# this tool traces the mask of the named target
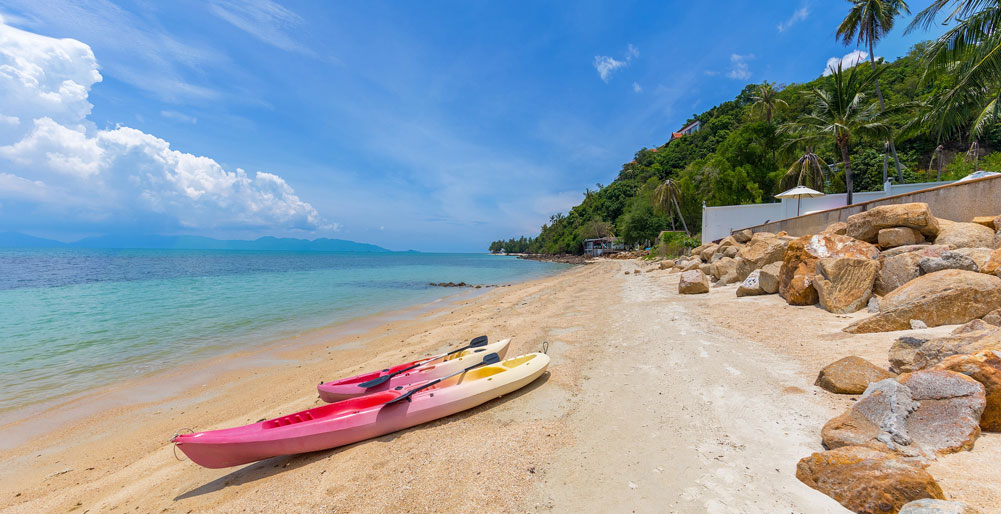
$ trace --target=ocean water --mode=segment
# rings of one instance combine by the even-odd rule
[[[476,284],[507,284],[553,274],[566,265],[475,254],[250,252],[233,251],[44,249],[0,249],[0,396],[0,412],[81,392],[90,388],[198,359],[260,344],[354,318],[427,302],[466,291],[462,289],[431,287],[428,282],[464,282]]]

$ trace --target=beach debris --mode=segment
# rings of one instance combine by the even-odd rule
[[[832,234],[820,234],[797,238],[790,243],[785,253],[781,269],[779,294],[791,305],[812,305],[819,302],[818,292],[812,285],[817,274],[816,265],[821,258],[845,258],[874,259],[878,257],[880,251],[871,244],[844,236]]]
[[[703,294],[709,292],[709,282],[707,276],[701,270],[697,270],[686,271],[681,274],[679,284],[679,294]]]
[[[855,312],[866,306],[869,299],[872,295],[873,286],[879,266],[875,260],[867,258],[844,258],[820,259],[816,264],[817,275],[812,284],[817,291],[820,305],[829,312],[843,314]]]
[[[976,272],[979,272],[979,267],[973,259],[956,251],[947,251],[936,257],[924,257],[919,262],[919,266],[923,274],[931,273],[948,269],[958,269]]]
[[[985,350],[971,354],[950,356],[937,365],[932,369],[952,371],[963,374],[975,380],[985,387],[986,398],[986,405],[980,420],[980,426],[982,430],[992,432],[1001,432],[1001,350]]]
[[[902,204],[878,206],[863,212],[849,216],[846,221],[846,235],[856,239],[868,242],[876,242],[879,231],[886,228],[903,227],[913,228],[921,232],[925,237],[936,237],[939,232],[939,220],[933,216],[927,203],[909,203]]]
[[[868,448],[852,446],[812,454],[798,462],[796,473],[797,478],[807,485],[831,497],[852,512],[895,512],[911,501],[927,498],[945,499],[942,489],[930,474],[918,465],[896,456]]]
[[[858,356],[849,356],[829,364],[820,371],[814,384],[826,390],[838,394],[862,394],[871,383],[895,377],[895,374],[880,368],[868,361]]]
[[[881,299],[879,314],[859,321],[844,329],[850,333],[863,333],[882,332],[909,329],[912,318],[922,320],[929,326],[938,326],[946,324],[961,324],[982,317],[1001,306],[1001,278],[994,276],[962,270],[945,270],[921,276],[901,286]]]
[[[993,243],[995,231],[982,225],[974,223],[948,222],[943,222],[940,231],[935,239],[935,243],[941,245],[945,244],[954,246],[957,248],[993,247]]]
[[[50,479],[59,476],[69,473],[74,470],[72,469],[74,468],[65,468],[65,469],[55,472],[47,476],[46,479]]]
[[[980,511],[962,502],[936,499],[923,499],[910,502],[903,506],[900,510],[898,514],[980,514]]]
[[[932,458],[937,455],[972,449],[980,433],[979,420],[986,406],[985,389],[979,382],[960,373],[941,370],[925,370],[902,375],[896,379],[887,379],[870,384],[860,400],[844,413],[832,419],[822,428],[821,435],[825,447],[864,446],[909,457]]]
[[[879,230],[877,238],[878,245],[883,249],[887,249],[901,246],[918,244],[926,242],[923,234],[917,230],[907,227],[894,227]]]

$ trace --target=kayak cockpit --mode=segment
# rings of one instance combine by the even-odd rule
[[[396,397],[401,393],[390,391],[385,391],[329,404],[265,421],[261,423],[263,429],[272,429],[296,424],[308,421],[341,416],[347,414],[353,414],[385,403]]]

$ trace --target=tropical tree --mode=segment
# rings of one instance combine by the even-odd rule
[[[876,43],[892,30],[897,17],[902,13],[909,14],[909,8],[903,0],[849,0],[854,4],[837,30],[837,37],[847,46],[857,43],[868,47],[870,60],[873,71],[877,70],[874,48]],[[903,173],[893,140],[889,139],[889,144],[895,164],[899,183],[904,181]],[[875,90],[881,111],[886,111],[885,103],[878,79],[874,80]]]
[[[824,169],[828,167],[827,163],[820,157],[814,153],[812,147],[807,147],[803,156],[796,160],[783,176],[780,182],[781,189],[786,190],[798,186],[804,185],[813,189],[820,191],[824,191],[825,179]]]
[[[932,155],[931,159],[929,163],[929,169],[931,169],[933,165],[937,164],[937,181],[941,181],[942,171],[944,164],[944,145],[939,144],[936,148]]]
[[[943,129],[955,129],[965,125],[973,139],[983,136],[989,127],[1001,119],[1001,33],[1001,4],[996,0],[933,0],[930,6],[918,13],[908,29],[927,28],[934,24],[940,14],[946,14],[942,24],[957,23],[931,45],[927,58],[928,71],[947,74],[955,79],[954,86],[938,98],[935,112],[930,118],[943,120],[949,125]]]
[[[664,212],[669,212],[673,209],[676,215],[680,220],[687,235],[691,235],[680,209],[679,200],[681,197],[680,188],[676,181],[669,179],[655,189],[652,197],[653,201],[654,207]]]
[[[848,206],[853,203],[853,177],[849,152],[853,139],[871,139],[882,140],[889,139],[893,131],[890,122],[891,117],[899,112],[900,108],[881,110],[878,105],[867,100],[866,93],[885,68],[878,68],[870,73],[865,73],[855,66],[846,71],[840,63],[836,69],[832,68],[831,86],[825,89],[815,88],[809,91],[808,95],[814,102],[813,111],[782,127],[784,131],[799,136],[789,142],[815,143],[831,137],[840,151],[845,174]]]
[[[751,96],[751,112],[763,117],[767,123],[771,124],[775,113],[781,108],[787,108],[789,103],[778,97],[779,90],[774,87],[774,83],[765,82],[757,86]]]

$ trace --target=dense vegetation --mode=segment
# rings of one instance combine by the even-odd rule
[[[655,148],[638,150],[631,162],[624,164],[612,184],[586,190],[584,201],[566,213],[552,216],[536,237],[493,242],[489,250],[540,253],[582,253],[585,238],[614,234],[628,245],[651,244],[662,230],[682,230],[682,220],[692,234],[700,230],[702,204],[710,206],[774,202],[774,195],[799,183],[831,193],[844,193],[849,182],[854,192],[879,190],[885,180],[911,182],[958,179],[978,169],[1001,171],[1001,154],[991,154],[991,148],[1001,148],[1001,126],[998,122],[997,73],[961,65],[961,73],[950,72],[956,64],[986,53],[994,33],[955,32],[969,21],[957,19],[959,25],[937,41],[918,44],[905,56],[893,62],[862,63],[848,70],[835,70],[808,83],[776,87],[772,84],[748,85],[737,97],[690,118],[702,122],[700,131]],[[859,0],[852,14],[860,17],[862,25],[843,24],[838,34],[847,40],[857,37],[861,43],[879,30],[865,32],[865,7],[882,0]],[[973,14],[1001,16],[997,8],[989,7],[975,13],[963,12],[970,19]],[[929,15],[926,9],[915,20],[921,24]],[[975,4],[974,0],[956,0],[957,5]],[[890,143],[901,166],[898,174]],[[855,128],[852,134],[842,129],[842,124]],[[949,39],[962,38],[962,46]]]

